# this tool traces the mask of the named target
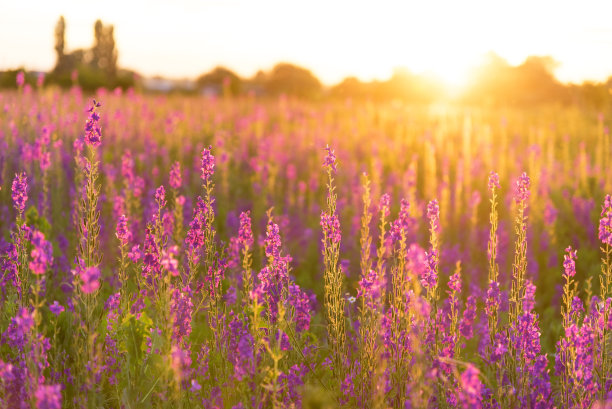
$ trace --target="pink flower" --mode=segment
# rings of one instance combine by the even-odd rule
[[[94,292],[98,290],[100,286],[99,280],[100,278],[100,270],[96,266],[86,267],[77,272],[80,277],[81,281],[81,289],[85,294],[89,294]]]

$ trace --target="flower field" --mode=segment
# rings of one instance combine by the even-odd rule
[[[612,143],[604,114],[575,108],[496,109],[339,101],[304,102],[292,99],[206,98],[99,91],[95,96],[84,95],[78,87],[64,92],[26,87],[0,93],[0,407],[13,408],[561,408],[612,408]]]

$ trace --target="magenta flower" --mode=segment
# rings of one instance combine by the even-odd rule
[[[202,153],[201,164],[201,179],[207,182],[214,173],[215,165],[215,158],[211,152],[212,147],[210,145],[208,148],[203,149]]]
[[[468,364],[466,369],[460,376],[460,395],[459,399],[462,404],[462,407],[472,409],[482,408],[482,401],[481,403],[483,385],[479,378],[479,371],[473,364]]]
[[[575,261],[576,257],[577,259],[576,250],[573,250],[571,246],[570,246],[565,249],[566,253],[564,256],[563,266],[564,268],[564,273],[566,277],[573,277],[576,273],[576,268]]]
[[[239,236],[239,243],[242,248],[249,247],[253,244],[253,235],[251,225],[250,211],[240,213],[240,224],[238,238]]]
[[[117,223],[116,230],[116,236],[120,242],[122,246],[127,244],[131,238],[131,233],[128,226],[128,220],[125,215],[121,215]]]
[[[341,240],[341,236],[340,223],[337,214],[329,215],[325,212],[322,212],[320,224],[322,228],[324,233],[324,237],[328,238],[333,243],[339,243]]]
[[[54,315],[58,315],[64,311],[65,310],[63,306],[56,301],[49,305],[49,309]]]
[[[192,288],[188,285],[182,289],[176,288],[172,291],[170,305],[170,315],[172,319],[172,340],[174,344],[184,347],[187,345],[192,329],[192,314],[193,310],[192,295]]]
[[[371,269],[367,274],[363,274],[359,282],[359,286],[358,290],[357,297],[363,297],[364,303],[368,306],[373,309],[379,305],[382,292],[381,290],[384,288],[384,283],[382,283],[376,271]]]
[[[414,220],[411,218],[409,210],[409,202],[405,199],[401,199],[401,205],[398,217],[393,223],[390,230],[390,237],[393,242],[398,242],[402,237],[402,235],[406,236],[414,224]]]
[[[379,206],[379,210],[384,217],[388,217],[390,213],[390,206],[391,196],[387,193],[386,193],[381,196]]]
[[[201,390],[201,386],[196,379],[192,379],[191,382],[191,384],[190,391],[194,393],[200,390]]]
[[[612,198],[610,195],[606,195],[603,206],[600,219],[599,228],[599,239],[603,244],[612,245]]]
[[[52,244],[45,240],[44,234],[36,230],[32,235],[31,241],[33,245],[33,248],[31,254],[33,260],[29,263],[29,267],[33,274],[42,275],[46,272],[48,265],[53,262],[53,257],[52,255],[53,251]]]
[[[163,185],[157,188],[155,194],[155,199],[160,209],[164,207],[165,207],[166,203],[165,196],[165,189]]]
[[[253,339],[248,330],[248,325],[236,316],[233,316],[229,324],[229,333],[228,358],[234,369],[234,378],[239,381],[247,377],[253,376],[255,368],[254,352],[253,343]]]
[[[21,172],[20,174],[16,174],[14,179],[12,183],[12,198],[14,207],[20,215],[23,214],[28,197],[27,190],[28,190],[27,179],[25,172]]]
[[[465,309],[463,315],[462,319],[459,325],[459,330],[462,336],[470,340],[473,336],[473,328],[474,322],[476,318],[477,299],[474,295],[470,295],[467,300]]]
[[[170,246],[167,251],[163,249],[160,263],[171,275],[176,277],[180,273],[178,269],[178,262],[176,258],[178,251],[178,246]]]
[[[98,290],[100,285],[99,281],[100,277],[100,270],[94,266],[86,267],[80,270],[79,274],[81,281],[81,289],[85,294],[89,294],[94,292]]]
[[[264,243],[266,257],[272,257],[277,260],[280,257],[281,239],[280,240],[279,226],[270,219],[267,226],[266,237]]]
[[[86,120],[85,131],[85,136],[84,138],[86,143],[94,148],[99,146],[101,143],[101,136],[102,138],[101,129],[99,123],[100,117],[97,111],[101,104],[95,100],[93,100],[93,105],[88,109],[89,115],[88,119]]]
[[[172,166],[170,172],[169,178],[169,182],[170,186],[174,189],[178,189],[181,187],[182,183],[182,178],[181,167],[180,162],[176,161]]]
[[[427,217],[430,223],[431,228],[432,232],[435,232],[436,234],[440,233],[440,228],[439,219],[440,215],[439,210],[439,206],[437,200],[433,200],[428,203],[427,208]]]
[[[61,392],[61,385],[57,384],[53,385],[39,385],[35,392],[36,406],[37,409],[61,409],[61,403],[62,399]]]
[[[529,197],[530,193],[529,191],[530,187],[530,179],[524,171],[518,179],[515,184],[514,195],[515,201],[518,203],[523,203],[527,201]]]
[[[532,311],[535,306],[535,297],[536,287],[531,280],[527,279],[525,282],[525,290],[523,304],[523,309],[525,313]]]
[[[450,290],[456,293],[461,293],[462,286],[461,277],[460,271],[458,271],[452,275],[449,279],[448,286]]]
[[[338,171],[337,170],[337,166],[336,168],[337,162],[336,157],[333,150],[327,145],[325,149],[327,152],[327,154],[324,160],[324,166],[331,170],[334,172]]]
[[[2,339],[6,341],[9,346],[23,348],[28,340],[30,332],[34,326],[34,321],[32,313],[26,308],[21,308],[16,316],[11,319],[8,328],[2,335]]]
[[[424,269],[420,278],[422,286],[427,289],[432,289],[436,287],[438,282],[438,276],[437,272],[439,260],[438,259],[438,253],[437,249],[432,249],[431,251],[426,253],[427,260],[426,263],[426,268]]]
[[[311,314],[311,298],[296,284],[289,284],[289,290],[288,303],[294,307],[295,314],[294,319],[297,332],[306,331],[310,328]]]
[[[178,345],[173,345],[171,349],[171,359],[170,366],[174,372],[179,381],[181,381],[188,375],[189,369],[191,365],[191,359],[188,351],[181,349]]]
[[[485,305],[485,311],[488,316],[493,316],[494,312],[500,307],[501,299],[501,294],[500,290],[499,283],[495,281],[489,282],[489,287],[487,291],[487,295]]]
[[[198,196],[198,200],[194,212],[193,219],[190,223],[190,228],[185,239],[185,242],[189,249],[194,253],[203,246],[205,238],[204,236],[206,227],[206,215],[208,208],[206,204],[202,198]]]
[[[499,175],[495,172],[491,171],[489,176],[488,183],[488,188],[491,193],[495,190],[500,188]]]
[[[128,253],[128,257],[133,263],[137,263],[143,256],[143,253],[141,249],[140,250],[140,245],[134,245],[130,251]]]

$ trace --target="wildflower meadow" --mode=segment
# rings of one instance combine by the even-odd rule
[[[101,90],[90,96],[77,87],[64,91],[23,84],[0,94],[0,404],[1,408],[377,408],[612,408],[612,185],[610,115],[572,107],[498,109],[448,105],[413,106],[402,103],[341,100],[305,101],[289,98],[172,96]]]

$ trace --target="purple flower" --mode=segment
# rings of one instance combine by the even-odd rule
[[[495,190],[500,188],[499,175],[495,172],[491,171],[489,176],[488,183],[488,188],[491,193]]]
[[[515,201],[518,203],[523,203],[527,201],[529,197],[530,193],[529,191],[530,187],[530,179],[524,171],[518,179],[515,184],[514,195]]]
[[[26,344],[31,330],[34,326],[34,321],[32,313],[26,308],[21,308],[16,316],[11,319],[8,328],[2,335],[3,342],[6,339],[9,346],[23,348]]]
[[[49,309],[53,314],[58,315],[64,311],[64,307],[60,304],[59,304],[57,300],[52,303],[54,304],[49,305]]]
[[[537,315],[532,312],[526,312],[519,316],[517,322],[511,323],[511,328],[510,335],[517,349],[517,353],[523,352],[527,360],[530,361],[534,360],[541,350],[539,339],[540,334],[537,321]]]
[[[20,215],[24,213],[25,208],[25,204],[28,199],[27,190],[28,189],[27,180],[25,172],[21,172],[20,174],[16,174],[14,179],[12,183],[12,198],[14,206],[17,211]]]
[[[289,284],[289,290],[288,303],[294,307],[294,313],[295,311],[294,319],[297,332],[306,331],[310,328],[311,314],[311,298],[296,284]]]
[[[437,200],[433,200],[428,203],[427,208],[427,217],[429,221],[431,228],[432,233],[440,234],[440,228],[439,219],[440,215],[439,210],[439,206]]]
[[[45,240],[44,234],[36,230],[32,235],[31,241],[33,245],[33,248],[31,254],[33,260],[29,263],[29,267],[33,274],[42,275],[46,272],[48,265],[53,262],[53,257],[52,255],[53,251],[52,244]]]
[[[575,261],[576,257],[577,259],[576,250],[573,250],[571,246],[570,246],[565,249],[566,253],[564,256],[563,266],[564,268],[564,275],[569,278],[574,277],[576,273],[576,268]]]
[[[190,224],[190,229],[187,234],[185,241],[191,253],[195,256],[197,251],[203,246],[205,237],[204,236],[206,224],[207,205],[200,196],[198,199],[192,222]]]
[[[257,278],[259,282],[250,295],[250,296],[266,303],[268,307],[267,312],[271,321],[275,323],[278,312],[278,304],[284,302],[284,297],[286,293],[284,290],[288,281],[288,272],[290,257],[280,257],[279,253],[278,255],[271,258],[272,262],[259,271]],[[280,241],[277,246],[280,248]]]
[[[200,390],[201,390],[201,386],[196,379],[192,379],[191,384],[190,391],[194,393]]]
[[[341,240],[341,236],[340,223],[337,214],[329,215],[324,210],[321,214],[321,219],[320,224],[322,228],[325,238],[331,240],[332,243],[339,243]]]
[[[203,149],[202,153],[201,164],[201,179],[207,182],[213,174],[215,167],[215,157],[211,153],[212,146],[208,146],[210,147]]]
[[[239,243],[242,248],[249,247],[253,244],[253,235],[251,225],[250,211],[242,212],[240,215],[239,239]]]
[[[610,195],[606,195],[603,206],[599,226],[599,239],[603,244],[612,245],[612,198]]]
[[[386,193],[381,196],[379,206],[379,210],[384,217],[388,217],[390,213],[390,206],[391,196],[387,193]]]
[[[129,186],[134,179],[134,160],[131,151],[127,150],[123,155],[121,159],[121,175],[126,181]]]
[[[266,257],[278,259],[280,255],[281,241],[279,231],[279,226],[270,219],[267,226],[266,237],[264,243]]]
[[[148,280],[151,280],[155,274],[159,273],[161,264],[160,263],[159,256],[160,256],[158,247],[153,233],[150,228],[146,228],[145,243],[144,245],[143,260],[144,267],[143,268],[144,274]]]
[[[373,309],[379,305],[381,295],[381,291],[384,286],[380,281],[377,272],[374,270],[370,269],[368,273],[363,274],[359,282],[359,286],[357,294],[357,297],[363,298],[366,305]]]
[[[61,403],[62,399],[61,392],[61,385],[57,384],[53,385],[39,385],[35,392],[36,406],[37,409],[61,409]]]
[[[409,210],[409,203],[406,199],[402,199],[401,204],[400,211],[397,220],[394,221],[391,227],[390,234],[390,238],[394,243],[400,241],[403,235],[405,237],[413,226],[415,221],[411,218]]]
[[[248,330],[247,324],[234,315],[229,325],[229,346],[228,357],[234,368],[234,378],[239,381],[247,377],[252,376],[255,370],[254,350],[253,345],[253,339]]]
[[[170,186],[174,189],[178,189],[181,187],[182,183],[182,178],[181,167],[180,162],[176,161],[172,166],[170,172],[169,178],[169,182]]]
[[[570,312],[570,316],[575,320],[576,320],[579,314],[584,313],[584,306],[582,301],[579,296],[575,296],[572,301]]]
[[[333,150],[327,145],[325,149],[327,152],[323,165],[334,172],[338,171],[336,167],[337,163],[336,157]]]
[[[172,318],[172,342],[182,347],[186,347],[192,328],[191,324],[192,320],[193,303],[192,302],[192,288],[188,285],[182,289],[177,288],[172,291],[170,306],[170,314]]]
[[[491,357],[491,362],[496,362],[500,360],[504,356],[508,350],[508,340],[504,333],[500,332],[495,334],[494,341],[492,346]]]
[[[481,396],[483,385],[479,378],[479,371],[473,364],[467,364],[467,368],[460,376],[460,388],[459,398],[464,408],[476,409],[482,407]]]
[[[485,306],[485,311],[488,316],[492,317],[495,311],[500,308],[501,298],[501,294],[500,290],[499,283],[495,281],[491,281],[489,285],[487,292],[487,296]]]
[[[116,236],[120,242],[123,247],[128,243],[131,238],[131,233],[128,226],[128,220],[125,215],[121,215],[117,223],[116,230]]]
[[[140,245],[134,245],[128,254],[128,258],[134,263],[137,263],[143,256],[142,250],[140,249]]]
[[[420,279],[422,284],[424,288],[428,289],[432,289],[437,286],[438,278],[437,270],[438,268],[438,252],[436,249],[432,249],[430,252],[426,253],[427,260],[426,263],[426,268],[422,272]]]
[[[461,335],[467,339],[471,339],[473,336],[473,326],[476,316],[476,296],[470,295],[466,303],[466,307],[463,314],[463,317],[460,323],[459,328]]]
[[[536,287],[531,280],[527,279],[525,282],[525,290],[523,304],[523,311],[526,313],[532,311],[535,305],[535,295]]]
[[[156,189],[155,196],[155,200],[161,210],[166,205],[165,194],[165,189],[163,185],[161,185]]]
[[[82,268],[77,272],[81,280],[81,289],[85,294],[89,294],[97,291],[100,285],[99,281],[100,277],[100,270],[95,266],[88,267]]]
[[[99,123],[100,117],[97,111],[101,104],[95,100],[93,100],[93,105],[88,109],[89,115],[88,119],[86,120],[85,131],[85,142],[89,145],[93,147],[98,147],[101,143],[101,136],[102,138],[101,129]]]
[[[160,263],[171,275],[175,277],[179,275],[178,264],[176,257],[178,253],[178,246],[170,246],[167,250],[163,250],[162,253]]]
[[[178,345],[173,345],[171,349],[171,359],[170,366],[175,373],[179,381],[183,380],[188,374],[191,364],[191,359],[189,351],[181,349]]]
[[[450,277],[448,284],[449,289],[454,292],[457,293],[461,293],[462,284],[460,271],[458,270],[457,272]]]

